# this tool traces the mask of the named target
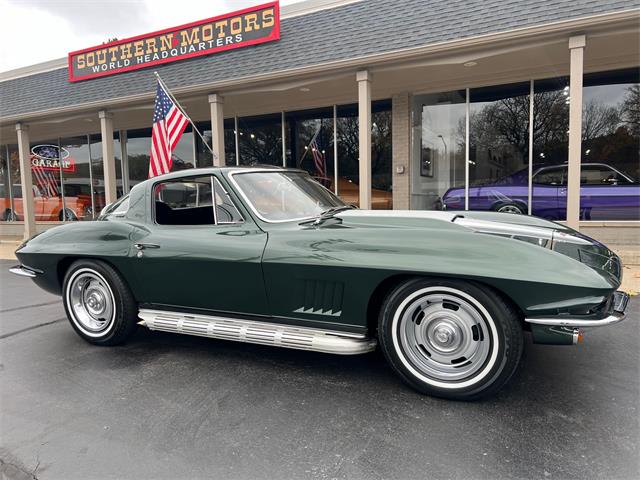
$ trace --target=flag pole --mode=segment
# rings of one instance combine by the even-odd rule
[[[189,121],[193,129],[198,135],[201,139],[203,143],[211,153],[214,159],[218,158],[201,133],[198,129],[193,121],[189,116],[184,109],[170,91],[158,73],[154,71],[154,75],[155,75],[159,83],[163,89],[181,112]]]

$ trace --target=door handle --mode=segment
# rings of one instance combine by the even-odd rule
[[[138,243],[134,244],[134,246],[137,250],[152,249],[156,249],[160,248],[160,245],[156,244],[148,243]]]

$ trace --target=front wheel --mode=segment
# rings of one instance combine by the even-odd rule
[[[517,312],[494,291],[477,283],[442,279],[415,279],[402,284],[389,294],[380,313],[378,333],[381,347],[387,359],[396,372],[410,385],[421,392],[450,399],[471,400],[492,394],[501,388],[514,373],[519,363],[523,347],[523,332]]]
[[[82,338],[91,343],[99,345],[114,345],[122,343],[132,334],[136,327],[137,305],[131,292],[124,280],[114,268],[104,262],[91,260],[80,260],[73,263],[66,273],[63,286],[63,302],[67,316],[73,328]]]

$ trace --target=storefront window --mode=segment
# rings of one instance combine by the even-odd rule
[[[584,75],[583,99],[580,213],[582,220],[640,220],[640,149],[640,74],[638,68]]]
[[[69,153],[59,149],[58,138],[35,142],[30,145],[31,153],[31,160],[32,186],[34,193],[34,215],[36,221],[61,221],[65,219],[66,213],[64,207],[62,193],[61,170],[57,163],[60,158],[65,159]]]
[[[570,98],[568,77],[554,78],[534,81],[533,149],[533,158],[532,197],[531,211],[533,215],[553,220],[566,220],[566,183],[568,152],[569,109]],[[528,172],[523,178],[528,179]]]
[[[127,130],[127,151],[130,188],[148,178],[151,146],[151,129]],[[195,158],[194,142],[192,128],[189,124],[173,152],[172,160],[173,162],[171,171],[177,171],[192,168],[194,168]]]
[[[334,190],[334,164],[333,131],[333,108],[328,108],[318,109],[294,112],[287,112],[286,117],[288,126],[287,145],[287,165],[305,170],[320,183],[329,189]]]
[[[235,119],[231,118],[224,120],[224,131],[225,153],[225,165],[237,165],[236,152],[236,140]]]
[[[465,206],[465,170],[464,166],[465,156],[465,135],[466,95],[464,90],[453,91],[418,96],[414,97],[413,158],[418,160],[413,162],[411,208],[425,210],[438,210],[442,208],[444,199],[449,210],[463,210]]]
[[[104,172],[104,168],[102,152],[102,138],[100,134],[93,134],[89,136],[89,143],[93,190],[93,199],[94,203],[92,211],[93,218],[97,218],[101,211],[106,205],[105,195]],[[114,132],[114,138],[113,143],[116,177],[116,183],[117,197],[119,198],[125,193],[125,185],[122,176],[122,150],[118,132]]]
[[[270,114],[259,116],[238,118],[238,136],[240,165],[282,165],[282,131],[281,114]]]
[[[88,136],[81,136],[61,139],[60,144],[63,152],[68,153],[67,162],[62,165],[62,180],[66,220],[89,220],[93,219],[92,199],[94,195],[92,179],[90,155],[88,143]]]
[[[15,220],[15,209],[13,201],[13,196],[11,179],[9,161],[9,152],[8,145],[0,145],[0,221],[10,221]]]
[[[530,82],[481,88],[470,89],[469,122],[469,197],[468,206],[470,210],[488,210],[526,214],[528,210],[528,199],[529,127],[529,101]]]
[[[377,209],[392,209],[392,166],[391,135],[392,131],[391,118],[391,103],[388,99],[372,103],[372,208]],[[337,106],[338,170],[338,178],[337,193],[347,203],[359,205],[359,117],[357,104]]]

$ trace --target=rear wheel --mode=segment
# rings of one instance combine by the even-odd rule
[[[496,207],[496,211],[500,213],[508,213],[524,215],[526,212],[525,208],[521,205],[514,203],[506,203],[508,204],[503,204]]]
[[[136,327],[137,305],[130,290],[123,279],[116,270],[104,262],[91,260],[80,260],[73,263],[66,273],[63,286],[63,302],[67,316],[73,328],[82,338],[91,343],[99,345],[114,345],[122,343],[132,334]]]
[[[441,279],[415,279],[401,285],[391,292],[384,303],[379,320],[379,335],[381,347],[387,359],[396,372],[409,384],[423,393],[446,398],[468,400],[476,399],[494,393],[504,385],[514,373],[519,363],[523,346],[523,334],[517,312],[498,295],[490,289],[475,283]]]

